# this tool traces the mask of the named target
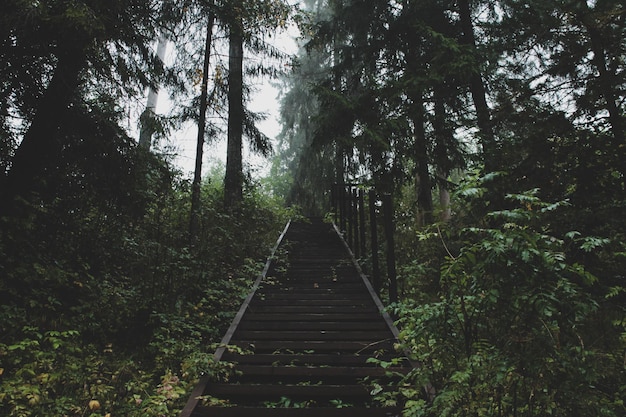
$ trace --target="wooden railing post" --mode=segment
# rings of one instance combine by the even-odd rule
[[[390,302],[397,302],[398,298],[397,279],[395,263],[394,223],[393,222],[393,202],[391,194],[383,194],[383,206],[385,231],[385,235],[387,243],[387,272],[389,283],[389,294]]]
[[[379,251],[377,227],[376,208],[376,204],[377,198],[375,190],[371,189],[368,196],[369,202],[369,214],[370,218],[371,242],[372,268],[371,274],[372,284],[376,293],[380,295],[381,284],[380,279],[380,274],[378,252]]]
[[[346,215],[347,223],[346,227],[347,237],[347,242],[352,249],[354,243],[352,242],[353,236],[353,222],[352,218],[353,210],[353,201],[351,189],[350,185],[346,185],[346,202],[347,200],[346,209]]]
[[[333,216],[333,220],[336,225],[338,221],[338,198],[337,194],[338,190],[338,184],[333,184],[331,188],[331,205]]]
[[[377,217],[378,213],[377,207],[380,201],[382,205],[383,226],[387,248],[386,253],[386,262],[389,291],[389,302],[398,302],[398,291],[395,253],[393,209],[393,200],[391,194],[384,194],[379,197],[373,187],[368,193],[370,240],[371,250],[371,282],[376,293],[380,294],[382,286],[380,270],[378,227]],[[332,207],[335,214],[335,223],[339,222],[339,230],[345,234],[345,239],[356,258],[367,258],[365,192],[358,184],[335,184],[332,191]]]
[[[340,229],[342,232],[346,230],[346,208],[345,193],[346,195],[345,189],[345,185],[338,185],[339,191],[339,196],[340,218]]]
[[[352,222],[351,226],[352,232],[352,240],[351,244],[356,257],[359,258],[359,250],[360,246],[359,241],[359,229],[358,208],[358,204],[357,187],[353,185],[351,190],[352,202]]]
[[[364,190],[360,187],[358,190],[358,196],[359,218],[360,242],[360,249],[361,257],[366,257],[366,241],[365,219],[364,196]]]

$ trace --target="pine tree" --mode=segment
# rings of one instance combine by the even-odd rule
[[[149,45],[159,32],[175,25],[181,15],[167,13],[169,1],[159,5],[135,0],[118,0],[104,4],[98,1],[85,0],[71,3],[59,1],[30,3],[10,2],[4,7],[0,55],[13,64],[1,67],[3,79],[12,80],[3,84],[3,92],[8,96],[10,112],[21,118],[21,125],[26,127],[16,148],[12,153],[10,166],[2,182],[0,210],[3,214],[18,213],[21,209],[14,204],[17,200],[33,202],[37,193],[46,188],[46,183],[60,175],[60,155],[69,144],[63,129],[76,123],[74,109],[92,106],[84,117],[96,117],[98,106],[105,106],[116,97],[128,97],[141,91],[159,77],[152,65],[154,59]],[[44,69],[38,76],[27,75],[35,68]],[[90,100],[94,96],[99,96],[99,100]],[[28,55],[17,56],[28,51]]]

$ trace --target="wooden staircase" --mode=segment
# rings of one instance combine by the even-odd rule
[[[393,350],[397,332],[388,315],[382,311],[382,305],[342,239],[334,228],[318,219],[288,224],[277,244],[277,257],[269,260],[264,271],[238,313],[215,355],[215,359],[235,364],[229,381],[216,382],[205,378],[199,382],[180,417],[267,416],[400,416],[400,408],[382,407],[374,401],[371,393],[374,386],[381,387],[392,384],[398,375],[410,369],[411,365]],[[395,363],[385,370],[367,360],[372,357]],[[223,345],[236,346],[229,349]]]

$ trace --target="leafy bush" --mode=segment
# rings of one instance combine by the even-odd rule
[[[190,247],[188,238],[189,184],[162,162],[132,159],[137,168],[133,173],[146,179],[126,186],[133,187],[121,202],[119,196],[100,195],[96,192],[62,194],[20,217],[0,219],[3,234],[0,238],[0,298],[6,300],[0,308],[0,414],[8,416],[173,416],[178,414],[201,373],[223,374],[212,361],[212,343],[218,342],[262,266],[274,242],[291,213],[281,207],[279,202],[260,192],[255,184],[249,185],[244,202],[238,212],[226,213],[223,209],[221,184],[215,176],[206,180],[203,187],[202,232],[198,246]]]
[[[406,400],[405,416],[486,416],[503,415],[616,416],[624,414],[624,378],[623,355],[625,346],[623,335],[625,321],[624,309],[613,313],[613,327],[606,321],[606,301],[600,281],[579,263],[567,256],[573,245],[586,252],[598,251],[610,242],[606,239],[580,236],[576,232],[557,237],[548,227],[555,214],[567,209],[567,203],[544,203],[538,196],[538,190],[506,195],[511,208],[489,213],[472,224],[449,228],[448,235],[436,238],[451,240],[460,247],[457,253],[448,253],[441,264],[438,300],[424,304],[408,300],[396,306],[403,345],[422,366],[405,379],[406,386],[419,387],[431,383],[437,392],[430,402],[415,390],[400,389]],[[473,178],[457,191],[457,201],[465,201],[466,206],[460,208],[465,214],[473,211],[472,205],[484,205],[480,197],[485,194],[480,179]]]

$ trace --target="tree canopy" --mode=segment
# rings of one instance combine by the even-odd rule
[[[372,394],[382,405],[401,404],[406,416],[624,415],[626,330],[626,119],[626,7],[618,0],[302,0],[299,5],[279,0],[4,0],[0,5],[0,299],[0,414],[11,416],[175,416],[200,375],[227,378],[228,364],[213,364],[211,354],[283,223],[300,211],[308,215],[325,216],[332,184],[355,184],[393,195],[399,301],[389,306],[402,330],[397,346],[422,365],[386,391],[369,381]],[[169,95],[172,112],[142,119],[158,137],[168,139],[187,122],[198,124],[196,175],[192,183],[158,147],[138,146],[135,132],[147,88]],[[246,109],[254,78],[280,79],[282,132],[274,142],[256,128],[262,116]],[[241,150],[244,142],[271,159],[269,178],[258,180],[247,174]],[[301,32],[297,57],[289,57],[272,43],[275,34],[295,21]],[[227,163],[202,170],[204,144],[217,139],[229,139]],[[154,50],[157,38],[172,43],[172,58],[163,62]],[[427,397],[421,388],[428,383],[435,388]],[[372,260],[363,255],[361,261],[365,269]]]
[[[423,366],[392,394],[381,392],[378,399],[385,404],[405,401],[405,415],[619,415],[623,413],[624,371],[621,360],[624,350],[624,258],[625,206],[624,73],[626,8],[615,1],[389,1],[329,0],[306,2],[309,18],[302,26],[303,46],[283,99],[280,157],[275,166],[284,170],[292,183],[288,197],[310,213],[324,213],[332,183],[355,184],[394,194],[398,265],[401,293],[397,309],[405,347]],[[419,388],[429,382],[439,389],[433,398],[425,398]]]

